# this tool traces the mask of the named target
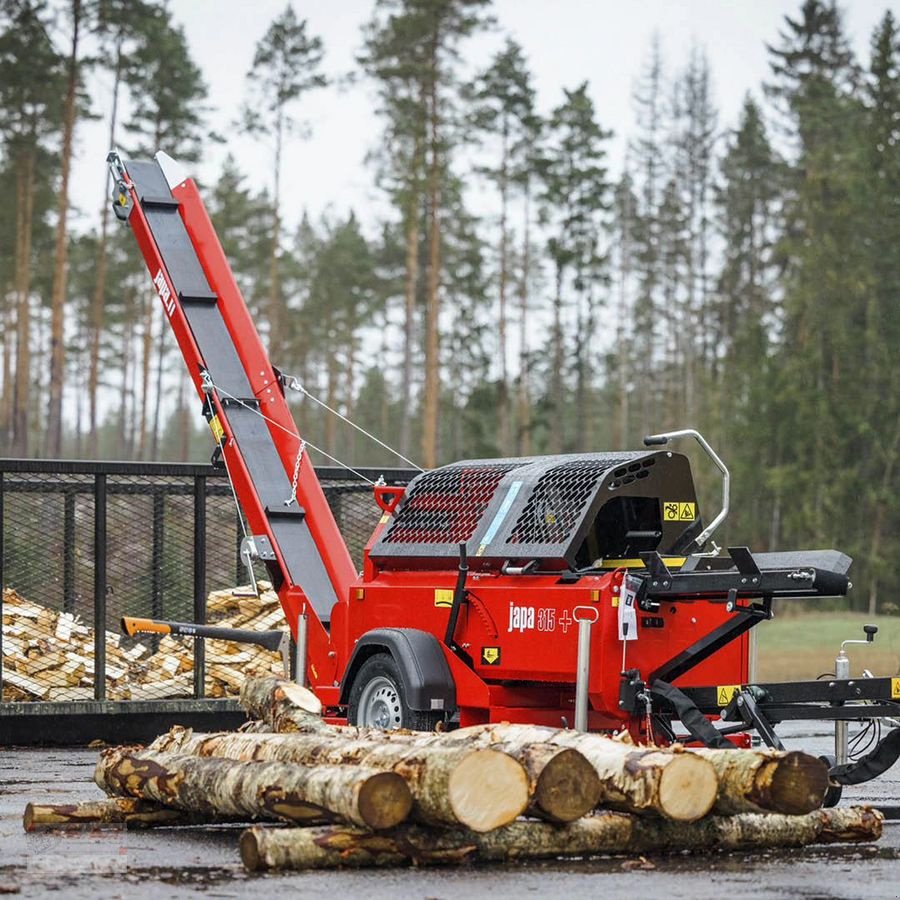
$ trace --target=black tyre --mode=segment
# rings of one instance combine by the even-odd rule
[[[354,678],[349,697],[349,724],[393,730],[401,728],[420,731],[433,731],[444,714],[410,709],[407,703],[402,679],[398,665],[389,653],[378,653],[368,658],[362,665]]]
[[[829,784],[824,797],[822,806],[825,808],[835,807],[841,801],[843,786],[830,779]],[[836,757],[829,755],[824,755],[819,757],[824,763],[828,766],[829,770],[836,766]]]

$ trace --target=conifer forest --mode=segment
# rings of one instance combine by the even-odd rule
[[[510,36],[477,72],[467,58],[468,43],[488,29],[503,36],[504,23],[488,0],[372,0],[369,19],[357,36],[356,67],[342,75],[342,91],[365,91],[378,106],[378,132],[357,135],[367,153],[365,176],[382,200],[376,221],[369,209],[289,217],[281,181],[297,141],[316,141],[315,129],[304,129],[304,101],[329,84],[328,45],[302,16],[302,4],[287,5],[260,38],[233,112],[234,124],[272,152],[264,183],[250,178],[233,156],[199,186],[274,364],[320,400],[426,468],[458,459],[639,448],[642,435],[683,427],[699,428],[732,469],[732,511],[722,540],[764,549],[834,547],[854,556],[854,604],[870,612],[900,613],[900,25],[887,7],[862,56],[851,48],[841,6],[830,0],[797,0],[794,11],[771,22],[766,79],[751,85],[733,122],[716,109],[713,72],[702,46],[668,46],[663,35],[647,43],[632,98],[636,124],[622,162],[610,159],[611,130],[589,72],[539,109],[528,53]],[[81,128],[101,117],[111,145],[133,158],[164,151],[191,169],[210,139],[207,73],[192,56],[185,34],[163,0],[0,0],[0,454],[11,457],[205,461],[213,447],[180,355],[133,240],[99,192],[85,227],[73,225],[71,167]],[[294,394],[299,430],[321,449],[351,465],[404,465],[307,398]],[[694,466],[708,510],[717,504],[718,480],[699,456]],[[87,87],[100,69],[111,94],[101,99]]]

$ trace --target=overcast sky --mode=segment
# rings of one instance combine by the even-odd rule
[[[759,84],[769,75],[765,43],[777,42],[784,15],[797,16],[801,0],[495,0],[496,29],[467,43],[463,49],[467,70],[485,67],[508,33],[522,45],[534,74],[539,110],[545,113],[559,102],[562,89],[589,80],[600,123],[616,132],[609,150],[614,171],[620,167],[627,135],[633,130],[632,90],[655,29],[659,34],[669,72],[682,67],[693,41],[707,49],[722,128],[732,126],[747,90],[759,95]],[[291,142],[286,153],[283,180],[284,216],[291,224],[306,207],[314,217],[327,211],[340,216],[353,206],[364,222],[372,222],[381,203],[363,158],[380,133],[372,86],[364,81],[349,90],[327,89],[306,95],[296,111],[311,125],[311,139]],[[232,125],[245,93],[245,79],[257,43],[287,0],[170,0],[173,17],[184,26],[189,45],[209,84],[210,126],[226,138],[225,145],[210,143],[198,170],[207,182],[215,179],[226,152],[233,152],[244,172],[260,186],[272,184],[268,148],[236,132]],[[322,36],[326,51],[326,69],[335,76],[351,71],[360,43],[360,27],[371,16],[372,0],[291,0],[297,14],[308,19],[311,33]],[[80,127],[72,198],[82,211],[81,226],[95,219],[103,189],[106,123]],[[900,12],[900,0],[857,0],[843,3],[846,30],[860,59],[867,62],[871,31],[888,7]],[[109,94],[110,76],[100,72],[91,77],[91,93],[98,110]]]

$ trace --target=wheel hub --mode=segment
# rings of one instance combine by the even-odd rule
[[[370,681],[363,690],[359,705],[360,715],[360,724],[387,730],[402,728],[402,708],[398,689],[391,680],[383,676],[378,676]]]

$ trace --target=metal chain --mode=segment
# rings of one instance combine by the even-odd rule
[[[296,496],[299,478],[300,469],[302,458],[306,445],[306,441],[301,439],[294,467],[291,488],[291,496],[283,502],[286,507],[291,506],[296,500]]]

